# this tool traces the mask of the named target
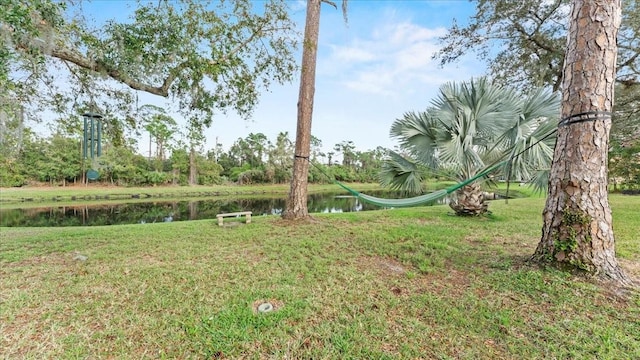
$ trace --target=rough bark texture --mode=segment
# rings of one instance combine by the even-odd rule
[[[195,150],[192,146],[190,150],[189,163],[189,185],[197,185],[197,169],[196,156],[196,152]]]
[[[454,199],[452,199],[449,205],[455,212],[459,216],[479,216],[485,214],[488,210],[488,205],[484,200],[484,194],[480,185],[476,183],[472,183],[456,191],[456,195]]]
[[[301,80],[299,94],[297,120],[297,127],[293,173],[290,190],[283,215],[283,219],[301,219],[308,218],[307,193],[312,117],[315,87],[315,78],[317,54],[321,0],[308,0],[306,17],[301,74]]]
[[[615,252],[611,210],[608,202],[607,183],[607,158],[611,120],[610,115],[559,127],[553,162],[550,175],[548,196],[543,214],[542,238],[532,259],[542,262],[553,262],[572,268],[576,268],[627,284],[629,279],[620,268],[615,256]],[[570,30],[565,61],[562,91],[563,95],[562,118],[591,111],[611,112],[613,103],[617,47],[616,38],[621,19],[621,0],[575,0],[572,7]]]

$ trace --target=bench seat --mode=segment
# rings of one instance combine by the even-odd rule
[[[250,211],[242,211],[244,212],[224,213],[218,214],[216,215],[218,222],[218,226],[223,226],[223,219],[226,217],[240,217],[245,216],[246,218],[246,222],[247,224],[251,223],[251,218],[252,212]]]

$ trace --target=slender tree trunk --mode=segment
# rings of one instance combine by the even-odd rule
[[[192,146],[190,150],[189,163],[189,185],[197,185],[197,170],[196,157],[196,153],[194,147]]]
[[[282,215],[284,219],[302,219],[308,217],[307,198],[307,193],[310,147],[312,117],[315,87],[315,78],[317,54],[321,0],[308,0],[306,17],[300,87],[298,104],[297,127],[293,173],[289,194],[286,203],[285,210]]]
[[[543,215],[542,238],[532,259],[542,262],[552,262],[566,267],[579,269],[627,284],[631,282],[621,269],[615,257],[614,239],[611,210],[608,202],[607,183],[607,158],[613,101],[617,47],[616,39],[621,20],[621,0],[574,0],[571,16],[570,32],[565,60],[562,90],[563,94],[562,119],[559,125],[553,163],[551,168],[548,195]]]

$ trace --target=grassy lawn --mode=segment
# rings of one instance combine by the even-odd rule
[[[225,227],[217,227],[215,220],[104,227],[44,228],[0,228],[0,358],[114,358],[119,359],[168,358],[419,359],[640,359],[640,294],[622,293],[596,281],[550,269],[540,269],[524,262],[534,250],[541,232],[542,197],[491,203],[492,217],[471,220],[448,215],[449,208],[441,206],[353,213],[316,215],[311,223],[292,224],[273,216],[255,217],[250,225],[225,221]],[[618,257],[629,273],[640,277],[640,197],[611,195]],[[257,314],[257,306],[268,300],[276,310]],[[88,257],[86,261],[75,260],[79,253]]]

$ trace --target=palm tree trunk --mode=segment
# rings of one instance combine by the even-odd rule
[[[626,284],[630,283],[628,276],[622,271],[615,256],[614,239],[611,210],[608,202],[607,181],[607,159],[614,89],[617,48],[616,39],[621,20],[621,0],[599,0],[595,1],[575,0],[572,9],[569,41],[566,54],[563,81],[562,121],[559,126],[556,146],[550,175],[548,196],[543,214],[542,238],[532,258],[537,261],[554,263],[572,268],[582,269]]]
[[[463,216],[479,216],[488,212],[488,205],[485,201],[483,192],[481,186],[477,183],[472,183],[467,185],[456,191],[455,196],[451,201],[449,205],[455,211],[456,215]]]
[[[315,87],[315,78],[317,54],[321,0],[308,0],[306,17],[300,87],[298,105],[297,127],[293,173],[290,190],[282,217],[286,219],[302,219],[308,217],[307,198],[307,193],[311,131],[312,117]]]

